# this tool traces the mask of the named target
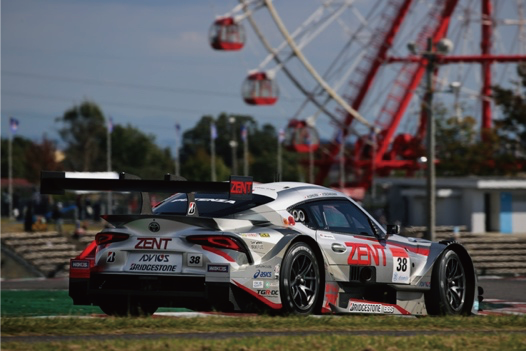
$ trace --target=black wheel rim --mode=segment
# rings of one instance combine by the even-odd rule
[[[466,280],[463,266],[457,255],[452,255],[454,256],[449,257],[446,263],[445,268],[446,297],[449,304],[451,308],[455,311],[460,311],[463,307],[465,299],[466,287]]]
[[[304,254],[300,254],[294,258],[291,266],[290,279],[291,284],[290,288],[292,301],[297,308],[301,310],[307,310],[314,304],[317,291],[318,271],[314,262],[310,256]]]

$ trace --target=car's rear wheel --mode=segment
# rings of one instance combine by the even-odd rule
[[[118,298],[110,298],[106,300],[99,302],[99,306],[104,313],[111,316],[149,316],[155,313],[158,308],[156,304],[152,303],[145,299],[139,299],[132,297],[120,297]]]
[[[456,252],[452,250],[446,250],[441,256],[435,264],[432,274],[431,288],[426,297],[426,305],[428,314],[435,315],[455,315],[464,314],[467,310],[467,284],[466,271],[462,261]]]
[[[285,256],[282,264],[280,276],[280,291],[284,313],[289,314],[308,315],[316,312],[320,294],[320,270],[317,259],[311,248],[305,242],[297,242],[290,247]]]

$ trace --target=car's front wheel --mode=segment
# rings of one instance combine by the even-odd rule
[[[280,278],[280,291],[284,313],[289,314],[307,315],[316,313],[320,294],[320,268],[316,257],[309,245],[303,242],[297,242],[292,245],[287,252],[282,263]]]
[[[458,315],[466,312],[468,302],[467,297],[467,283],[466,272],[463,263],[457,253],[452,250],[446,250],[441,256],[435,264],[432,274],[432,279],[431,288],[426,297],[427,310],[430,315]]]

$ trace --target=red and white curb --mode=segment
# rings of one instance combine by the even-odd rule
[[[484,299],[481,305],[482,305],[483,310],[477,313],[480,315],[526,315],[526,302],[509,302],[504,300],[494,299]]]

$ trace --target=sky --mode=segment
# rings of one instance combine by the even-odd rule
[[[72,107],[86,100],[93,101],[99,105],[106,117],[112,117],[115,124],[132,125],[146,133],[155,135],[157,144],[170,147],[175,138],[175,124],[179,123],[183,131],[193,127],[203,115],[218,116],[221,112],[253,115],[259,122],[282,125],[289,108],[285,99],[280,106],[266,107],[255,107],[245,104],[241,98],[241,84],[250,69],[261,59],[250,52],[216,52],[208,45],[208,31],[215,17],[231,10],[238,3],[234,1],[152,1],[14,0],[1,0],[2,68],[1,77],[2,83],[1,99],[2,137],[7,137],[9,130],[9,116],[18,119],[20,124],[16,134],[39,141],[45,133],[49,139],[58,139],[57,130],[62,126],[54,120]]]
[[[277,71],[276,78],[280,86],[280,99],[274,106],[251,106],[244,103],[241,97],[241,85],[250,70],[257,68],[267,54],[249,26],[245,25],[248,38],[245,49],[235,52],[221,52],[213,50],[208,43],[208,31],[215,18],[232,10],[239,2],[232,0],[215,1],[211,0],[182,1],[168,0],[1,0],[1,133],[3,138],[9,137],[9,118],[14,116],[20,123],[16,134],[40,142],[44,136],[61,143],[57,132],[62,126],[54,120],[66,111],[88,99],[98,104],[107,118],[112,117],[114,124],[131,125],[148,134],[154,135],[157,145],[170,148],[175,155],[176,123],[184,130],[192,128],[205,114],[217,117],[220,113],[252,115],[259,124],[271,123],[278,129],[284,127],[291,117],[297,116],[304,97],[282,72]],[[316,69],[322,71],[331,64],[349,31],[360,24],[359,17],[353,17],[348,25],[328,27],[326,36],[319,39],[318,44],[302,49]],[[281,16],[291,32],[305,20],[321,2],[306,0],[291,0],[286,2],[275,2]],[[262,16],[257,18],[267,38],[279,44],[281,40],[272,21]],[[329,138],[335,133],[329,119],[319,118],[316,123],[322,137]],[[366,14],[371,3],[366,0],[357,0],[354,11]],[[296,70],[299,79],[309,82],[305,72]],[[503,38],[507,46],[507,40],[517,41],[517,37]],[[413,104],[419,106],[419,100],[416,95]],[[305,118],[317,109],[300,116]],[[512,0],[504,0],[512,4],[518,4]],[[387,71],[382,79],[391,75]],[[336,77],[332,84],[339,82]]]

